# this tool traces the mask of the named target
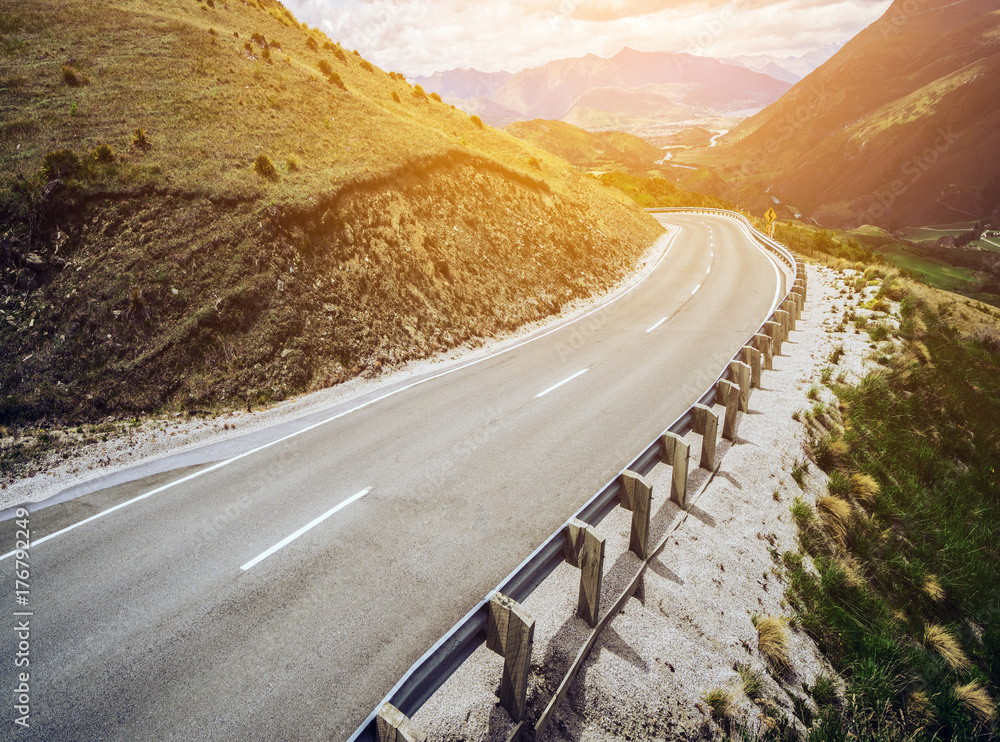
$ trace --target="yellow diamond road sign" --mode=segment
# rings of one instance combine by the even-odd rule
[[[770,208],[767,212],[765,216],[769,224],[773,223],[776,219],[777,215],[773,208]]]

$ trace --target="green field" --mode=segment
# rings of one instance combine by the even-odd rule
[[[879,248],[877,252],[888,261],[915,274],[930,285],[936,288],[960,293],[971,290],[976,282],[976,273],[970,269],[956,266],[934,258],[915,255],[907,251],[905,245],[898,243]]]

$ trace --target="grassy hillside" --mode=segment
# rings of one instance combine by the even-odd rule
[[[647,171],[654,168],[664,155],[663,151],[636,136],[619,132],[592,132],[561,121],[539,120],[512,123],[504,130],[508,133],[529,142],[565,159],[571,163],[586,170],[625,169],[639,171]]]
[[[1000,207],[998,164],[1000,160],[1000,55],[996,46],[1000,14],[991,0],[905,2],[897,0],[885,15],[774,104],[733,130],[713,157],[745,164],[749,175],[760,175],[781,200],[795,205],[823,223],[844,227],[868,223],[894,227],[969,217],[987,217]]]
[[[843,702],[827,694],[808,739],[928,742],[932,740],[997,740],[997,700],[1000,689],[1000,560],[995,528],[1000,521],[1000,382],[1000,312],[914,282],[886,264],[850,264],[859,271],[850,290],[881,319],[852,318],[854,326],[870,334],[882,365],[854,387],[834,381],[839,357],[835,351],[823,376],[839,404],[817,403],[802,416],[810,434],[809,459],[798,463],[799,473],[813,463],[829,473],[828,493],[819,499],[815,510],[800,499],[791,508],[800,530],[801,551],[781,556],[790,584],[786,595],[800,623],[848,682]],[[844,267],[843,259],[835,252],[818,253],[822,260]],[[760,735],[761,739],[786,739],[775,731]],[[851,324],[853,310],[847,310],[841,327]],[[860,294],[876,286],[875,296]]]
[[[96,6],[81,0],[38,0],[28,4],[1,0],[0,5],[0,217],[3,223],[0,257],[0,421],[7,424],[130,414],[165,406],[244,405],[330,384],[546,316],[571,299],[606,287],[625,274],[661,230],[623,196],[602,188],[563,161],[457,111],[300,24],[276,1],[115,0]]]
[[[902,241],[880,228],[867,225],[849,230],[824,230],[794,222],[777,222],[775,236],[801,253],[814,256],[833,255],[851,261],[873,259],[893,265],[934,288],[955,293],[977,301],[1000,306],[1000,257],[988,251],[964,250],[923,245],[917,241]],[[908,234],[923,235],[927,232],[911,230]]]

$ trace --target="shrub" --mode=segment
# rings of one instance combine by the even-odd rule
[[[786,632],[779,618],[769,617],[758,619],[756,626],[758,634],[758,647],[765,660],[776,670],[783,671],[789,667],[789,657]]]
[[[264,35],[258,32],[251,33],[251,40],[257,43],[261,48],[267,48],[268,44]]]
[[[317,51],[318,45],[314,37],[309,36],[306,42],[306,46],[313,51]]]
[[[426,93],[421,84],[415,85],[412,93],[413,97],[420,99],[426,98]]]
[[[273,163],[267,155],[262,153],[258,155],[254,162],[254,169],[260,176],[270,180],[276,180],[278,175]]]
[[[80,166],[79,158],[72,150],[62,149],[45,154],[42,161],[41,172],[45,179],[49,180],[70,178],[77,172]]]
[[[332,71],[327,78],[330,83],[335,85],[344,90],[347,90],[346,85],[337,71]]]
[[[66,84],[72,87],[77,87],[89,84],[91,80],[86,75],[77,71],[74,67],[69,64],[62,64],[62,72],[63,78]]]
[[[366,60],[362,60],[360,64],[362,69],[368,72],[373,72],[374,70],[373,66]]]
[[[152,145],[148,138],[146,133],[143,128],[139,127],[134,130],[131,142],[134,147],[141,150],[148,150],[152,148]]]
[[[430,93],[430,98],[435,101],[440,103],[442,100],[439,94],[435,92]]]
[[[264,48],[261,53],[262,58],[266,61],[270,63],[271,61],[271,52],[269,48]]]
[[[484,128],[484,124],[479,116],[475,114],[470,117],[471,122],[477,127],[481,129]]]
[[[391,95],[392,99],[397,103],[398,103],[402,102],[397,92],[393,91]]]
[[[107,143],[101,143],[94,151],[94,157],[96,161],[104,164],[108,164],[114,162],[116,156],[112,148]]]
[[[321,59],[318,64],[318,67],[323,74],[328,76],[332,74],[333,69],[329,61],[325,59]]]
[[[347,63],[347,57],[345,53],[341,47],[337,46],[331,46],[331,50],[333,51],[335,57],[342,63]]]

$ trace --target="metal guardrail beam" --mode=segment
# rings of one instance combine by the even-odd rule
[[[620,477],[616,475],[493,590],[416,662],[350,738],[349,742],[359,741],[379,742],[375,720],[382,703],[390,703],[409,717],[413,716],[423,705],[485,640],[490,599],[498,592],[522,603],[563,560],[564,530],[573,517],[590,525],[597,525],[613,510],[620,492]],[[745,225],[761,245],[773,253],[795,273],[798,267],[794,256],[780,244],[760,233],[747,218],[740,213],[717,209],[658,208],[646,210],[655,213],[704,213],[729,217]],[[659,460],[660,437],[668,432],[683,435],[690,431],[694,420],[693,409],[689,408],[624,469],[648,475]],[[728,373],[728,362],[723,373],[695,403],[711,407],[715,404],[718,384]],[[762,331],[772,313],[749,338]],[[732,360],[742,360],[742,348]],[[782,301],[791,293],[787,288]]]

